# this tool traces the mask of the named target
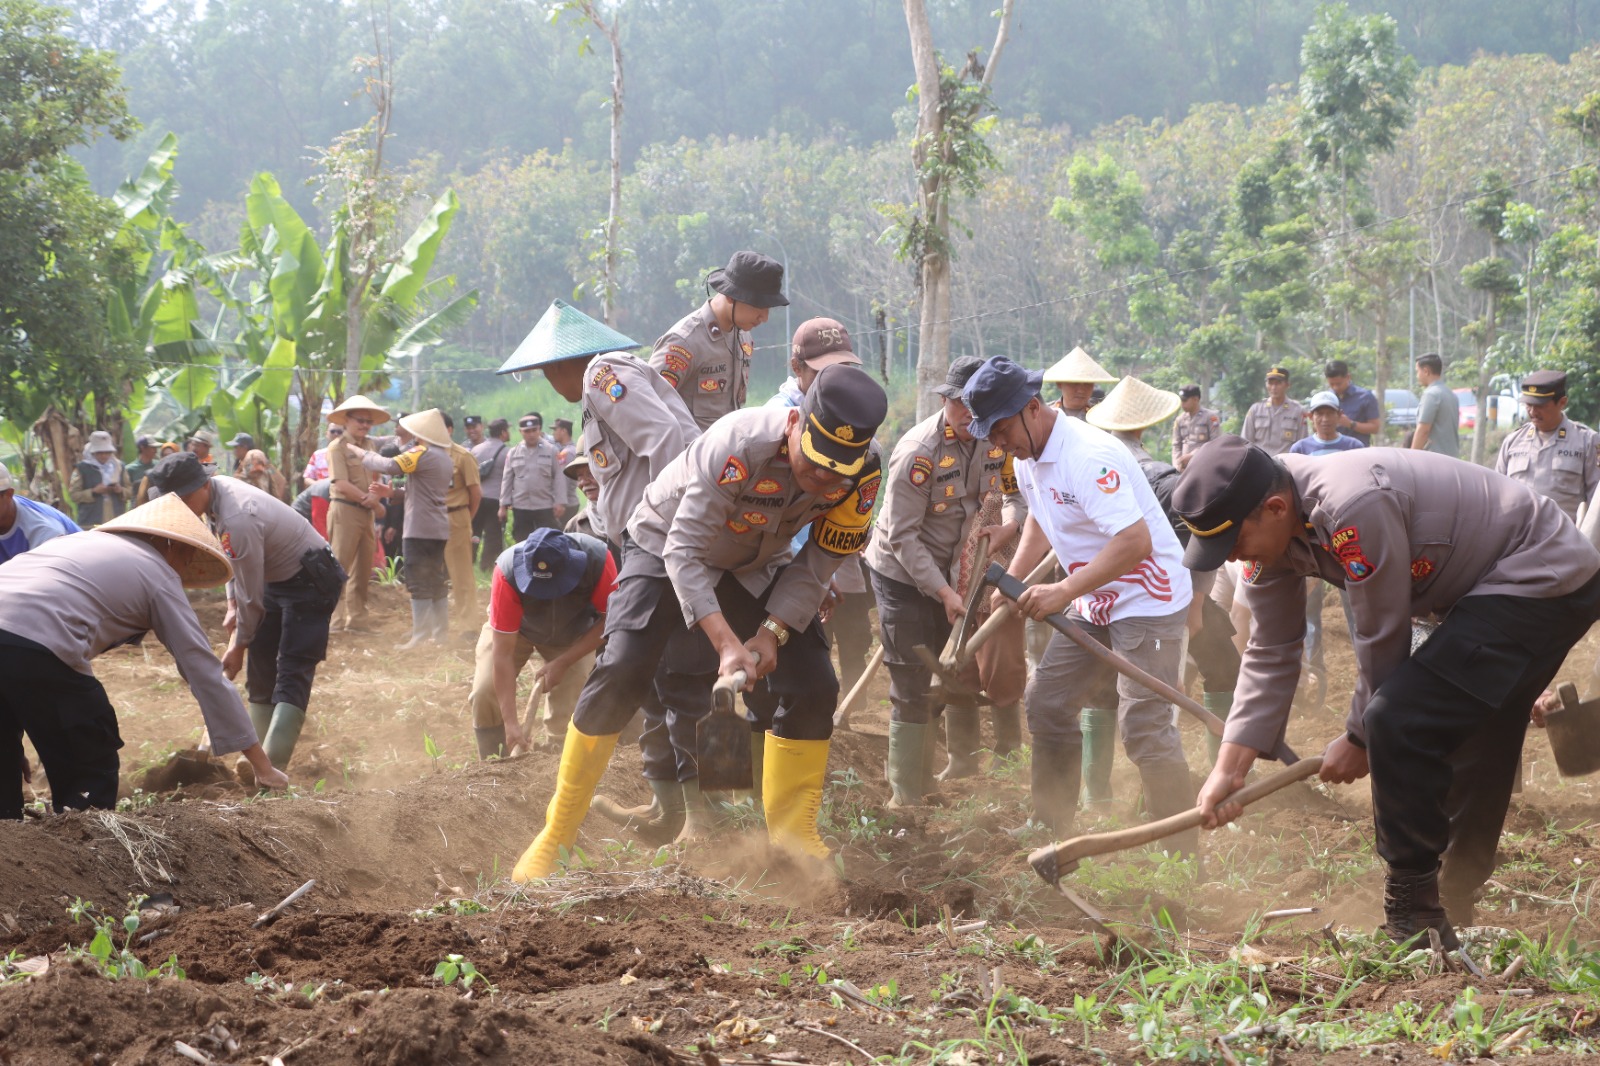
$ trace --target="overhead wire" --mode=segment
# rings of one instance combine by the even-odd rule
[[[1538,175],[1505,182],[1492,190],[1478,192],[1380,219],[1249,253],[1182,269],[1142,275],[1094,289],[1083,290],[1030,302],[958,315],[931,324],[954,325],[1036,310],[1098,297],[1133,291],[1150,285],[1174,281],[1193,275],[1235,268],[1266,257],[1309,248],[1401,222],[1462,207],[1479,200],[1555,179],[1595,164],[1585,161]],[[497,367],[428,367],[397,370],[395,375],[497,373]],[[902,326],[851,331],[856,340],[902,332],[921,331],[923,323],[907,323]],[[173,368],[223,369],[220,364],[167,361],[156,360],[151,366]],[[787,351],[790,346],[787,338],[781,343],[754,346],[752,351]],[[266,367],[251,365],[245,368],[269,372],[294,372],[302,367]],[[799,297],[826,312],[829,308],[802,292]]]

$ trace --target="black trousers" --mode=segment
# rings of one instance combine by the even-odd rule
[[[289,580],[267,584],[264,594],[265,611],[247,653],[246,686],[249,702],[269,704],[285,703],[306,710],[318,664],[326,658],[331,616],[338,602],[344,571],[329,559],[340,580],[330,589],[326,586],[332,575],[320,585],[306,568]]]
[[[1600,614],[1599,574],[1576,592],[1550,599],[1475,595],[1459,601],[1435,632],[1374,694],[1365,713],[1378,851],[1392,869],[1427,873],[1443,862],[1441,893],[1457,899],[1476,890],[1490,876],[1533,703],[1554,677],[1566,656]]]
[[[661,559],[625,540],[621,575],[608,605],[605,646],[579,698],[573,721],[581,732],[592,736],[619,733],[648,697],[654,683],[666,702],[669,715],[701,717],[710,711],[710,688],[715,679],[716,656],[703,632],[686,628],[678,598]],[[796,740],[819,740],[831,737],[833,712],[838,700],[838,683],[821,625],[814,619],[805,630],[795,632],[779,654],[777,668],[757,685],[755,694],[771,712],[771,730],[780,737]],[[736,633],[753,635],[766,615],[765,603],[771,587],[758,597],[750,594],[732,575],[725,575],[715,590],[725,618]],[[690,654],[692,666],[708,662],[710,671],[675,675],[667,691],[654,671],[669,654]]]
[[[560,528],[553,509],[524,509],[512,508],[512,521],[513,543],[520,543],[538,528]]]
[[[402,541],[402,554],[405,564],[405,580],[410,597],[414,600],[424,601],[445,599],[447,595],[446,571],[444,556],[447,540],[404,537]]]
[[[499,500],[484,495],[473,518],[472,529],[474,537],[478,538],[480,553],[478,560],[479,569],[486,573],[492,570],[498,557],[505,547],[505,525],[498,517]]]
[[[842,691],[849,691],[864,672],[866,661],[870,654],[873,635],[870,612],[874,604],[874,597],[871,591],[846,593],[835,607],[830,621],[824,628],[837,648],[839,663],[839,678]]]
[[[50,784],[54,809],[58,812],[68,809],[115,808],[122,743],[114,710],[101,683],[93,677],[76,672],[42,646],[0,630],[0,719],[0,820],[22,818],[22,736],[25,732],[38,752]]]
[[[890,578],[868,567],[867,571],[878,605],[880,633],[884,649],[884,661],[890,680],[891,722],[927,724],[937,711],[928,697],[933,673],[913,651],[918,646],[923,646],[938,654],[949,639],[952,627],[940,602],[924,595],[916,586]]]

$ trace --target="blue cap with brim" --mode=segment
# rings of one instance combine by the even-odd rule
[[[997,421],[1017,414],[1024,409],[1030,400],[1039,395],[1043,382],[1043,372],[1029,370],[1001,355],[988,361],[975,372],[964,387],[962,397],[974,417],[968,429],[975,438],[987,439]]]
[[[520,594],[543,600],[554,600],[570,593],[577,587],[586,569],[588,558],[582,547],[563,533],[552,528],[544,527],[534,531],[513,550],[512,568],[516,586]]]
[[[550,306],[535,326],[498,370],[499,375],[535,369],[553,363],[615,351],[629,351],[641,347],[639,343],[587,315],[558,298]]]

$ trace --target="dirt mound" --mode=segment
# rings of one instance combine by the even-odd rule
[[[430,1066],[467,1060],[502,1063],[551,1061],[552,1048],[561,1047],[561,1062],[647,1066],[680,1062],[664,1045],[640,1033],[615,1038],[594,1029],[580,1030],[556,1024],[514,996],[484,1003],[451,990],[395,989],[373,993],[329,989],[310,997],[298,991],[270,993],[239,986],[216,987],[187,981],[111,981],[79,966],[66,966],[26,985],[0,989],[0,1061],[18,1064],[61,1062],[116,1062],[129,1066],[164,1066],[180,1060],[174,1050],[179,1041],[219,1061],[268,1061],[275,1056],[294,1062],[362,1066]]]

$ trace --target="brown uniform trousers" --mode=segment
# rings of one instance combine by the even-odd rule
[[[333,620],[334,627],[340,629],[366,624],[368,613],[368,596],[372,573],[372,561],[376,548],[376,537],[372,512],[361,506],[335,498],[330,504],[328,520],[331,544],[335,556],[348,575],[346,586]]]
[[[500,727],[503,722],[494,687],[492,648],[493,644],[493,630],[487,622],[481,626],[475,652],[475,669],[469,700],[475,729]],[[596,656],[592,652],[571,665],[558,686],[548,696],[547,735],[559,739],[564,736],[584,684],[593,668]],[[520,675],[528,660],[536,653],[546,661],[561,653],[561,648],[540,648],[518,634],[513,659],[516,671]],[[530,694],[530,700],[523,713],[530,720],[537,709]]]

